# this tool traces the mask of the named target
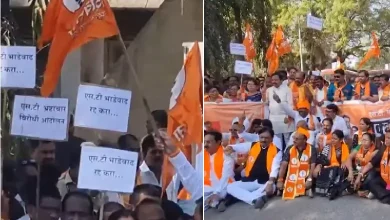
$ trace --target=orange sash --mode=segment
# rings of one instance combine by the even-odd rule
[[[361,146],[355,157],[355,160],[356,164],[362,167],[364,167],[367,163],[371,161],[372,155],[372,154],[375,150],[375,145],[372,145],[364,155],[364,148],[362,147]]]
[[[361,96],[361,83],[357,83],[355,87],[355,94],[360,100]],[[370,83],[369,81],[365,83],[364,88],[364,96],[370,96]]]
[[[229,142],[230,146],[231,145],[237,144],[237,139],[235,137],[231,136]],[[238,139],[239,143],[244,143],[245,142],[244,138],[240,138]]]
[[[323,149],[326,145],[331,145],[332,133],[330,132],[329,134],[325,134],[323,133],[319,134],[318,143],[318,147],[319,153],[321,153]]]
[[[214,165],[214,174],[215,172],[217,178],[220,179],[221,179],[222,175],[224,159],[224,152],[222,146],[220,146],[215,154],[213,163]],[[206,151],[204,151],[204,185],[211,186],[211,177],[210,158],[210,154]],[[228,179],[229,183],[233,182],[231,178]]]
[[[380,168],[381,176],[383,180],[388,184],[386,185],[390,185],[390,170],[389,151],[389,147],[386,147],[386,149],[383,154],[381,163]]]
[[[217,100],[213,101],[211,100],[209,95],[205,95],[204,98],[204,102],[222,102],[223,100],[223,96],[219,95],[218,96]]]
[[[311,155],[311,147],[308,143],[305,148],[300,159],[299,156],[298,150],[294,145],[290,150],[290,159],[288,165],[287,177],[285,182],[283,194],[283,200],[291,200],[298,196],[305,195],[305,181],[309,174],[310,170],[310,163],[309,163]]]
[[[328,167],[341,166],[341,165],[337,159],[337,157],[336,150],[334,146],[331,146],[331,151],[330,166],[326,166]],[[341,163],[342,163],[348,159],[349,154],[349,150],[348,146],[344,143],[342,143],[341,150]]]
[[[342,90],[346,85],[346,83],[344,86],[340,87],[339,86],[335,84],[336,90],[334,96],[334,100],[335,102],[339,101],[343,101],[345,98],[344,94]]]
[[[260,142],[257,142],[253,144],[249,152],[247,161],[245,169],[245,176],[248,177],[258,156],[261,154],[262,150],[261,145],[260,147]],[[270,174],[271,173],[273,160],[277,154],[278,153],[278,149],[272,142],[268,148],[266,163],[268,174]]]
[[[390,96],[390,84],[388,84],[383,90],[383,95],[381,96]]]

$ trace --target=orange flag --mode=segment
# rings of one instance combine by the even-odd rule
[[[176,78],[175,83],[172,89],[172,95],[170,101],[170,107],[168,113],[168,121],[167,132],[173,139],[176,144],[181,147],[182,152],[186,155],[187,159],[191,160],[191,145],[194,144],[201,146],[203,141],[203,120],[201,107],[203,101],[203,97],[199,95],[199,92],[202,87],[201,57],[198,42],[195,43],[190,51],[187,55],[186,60],[183,67],[180,71]],[[166,160],[164,160],[163,175],[163,182],[162,187],[164,191],[172,178],[174,173],[172,165]],[[186,132],[182,140],[177,134],[179,126],[183,126],[186,128]],[[179,194],[180,199],[188,198],[188,194],[183,191]],[[198,151],[200,151],[201,147],[198,147]]]
[[[268,73],[271,75],[278,69],[279,65],[279,58],[277,50],[275,40],[276,42],[276,34],[275,34],[271,43],[267,50],[266,55],[266,59],[268,62]]]
[[[256,52],[255,50],[253,36],[250,24],[247,23],[246,26],[245,37],[243,43],[246,49],[246,59],[247,61],[251,61],[255,58],[256,54]]]
[[[57,84],[61,73],[61,69],[67,54],[92,40],[109,37],[119,34],[119,30],[116,23],[115,17],[107,1],[108,0],[86,0],[82,1],[70,0],[65,1],[61,0],[51,0],[44,17],[42,35],[38,42],[38,47],[42,47],[44,43],[52,42],[44,75],[44,81],[41,88],[41,95],[46,97],[53,93]]]
[[[283,32],[283,30],[281,26],[279,25],[277,30],[275,34],[275,41],[277,48],[278,52],[278,56],[280,57],[286,54],[291,52],[292,50],[290,45]]]
[[[372,42],[371,47],[366,54],[359,64],[358,69],[359,69],[370,59],[374,57],[379,58],[380,54],[380,49],[377,37],[376,36],[375,32],[372,32]]]

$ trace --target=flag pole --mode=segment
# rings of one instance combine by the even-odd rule
[[[151,123],[154,132],[157,138],[161,139],[162,142],[165,147],[165,143],[164,141],[161,137],[156,123],[153,116],[152,115],[150,106],[146,98],[145,93],[143,89],[143,87],[138,77],[135,69],[127,52],[127,49],[124,42],[120,32],[118,29],[118,38],[120,42],[121,46],[122,49],[125,56],[125,60],[126,60],[132,74],[134,78],[135,82],[136,85],[141,94],[142,100],[148,119]]]
[[[302,44],[301,31],[301,27],[299,17],[298,19],[298,30],[299,44],[300,60],[301,71],[303,71],[303,63],[302,48]]]

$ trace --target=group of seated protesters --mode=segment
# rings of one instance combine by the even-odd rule
[[[250,123],[244,115],[233,120],[232,126],[229,133],[221,133],[213,128],[212,122],[205,122],[204,153],[204,190],[205,208],[215,208],[221,212],[238,200],[260,209],[264,207],[271,197],[278,195],[284,200],[291,200],[303,195],[312,198],[316,195],[334,199],[338,197],[357,193],[360,197],[379,200],[383,203],[390,204],[390,165],[388,157],[390,153],[390,127],[386,128],[383,134],[374,134],[371,121],[367,118],[362,118],[356,132],[351,128],[347,116],[343,117],[337,115],[338,107],[333,104],[329,104],[325,113],[327,117],[322,119],[318,129],[310,130],[306,120],[299,120],[291,137],[292,140],[287,142],[275,135],[272,122],[267,119],[253,119]]]

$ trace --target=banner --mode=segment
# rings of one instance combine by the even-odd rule
[[[222,132],[228,132],[231,126],[233,119],[242,115],[244,110],[246,111],[246,116],[250,121],[256,118],[268,118],[269,113],[266,106],[262,103],[254,103],[247,102],[243,103],[205,103],[204,108],[205,106],[204,114],[205,122],[210,122],[215,125],[218,124]],[[358,101],[349,101],[339,105],[340,111],[340,116],[349,116],[351,127],[357,129],[361,118],[366,117],[372,120],[375,133],[383,133],[384,129],[390,124],[390,102],[381,102],[373,103]]]
[[[242,115],[244,110],[249,121],[257,118],[262,120],[264,117],[264,103],[253,103],[249,102],[239,103],[240,102],[234,103],[220,103],[218,104],[214,103],[210,103],[204,102],[204,122],[210,122],[213,124],[219,123],[220,128],[222,132],[227,132],[231,127],[233,119]]]

